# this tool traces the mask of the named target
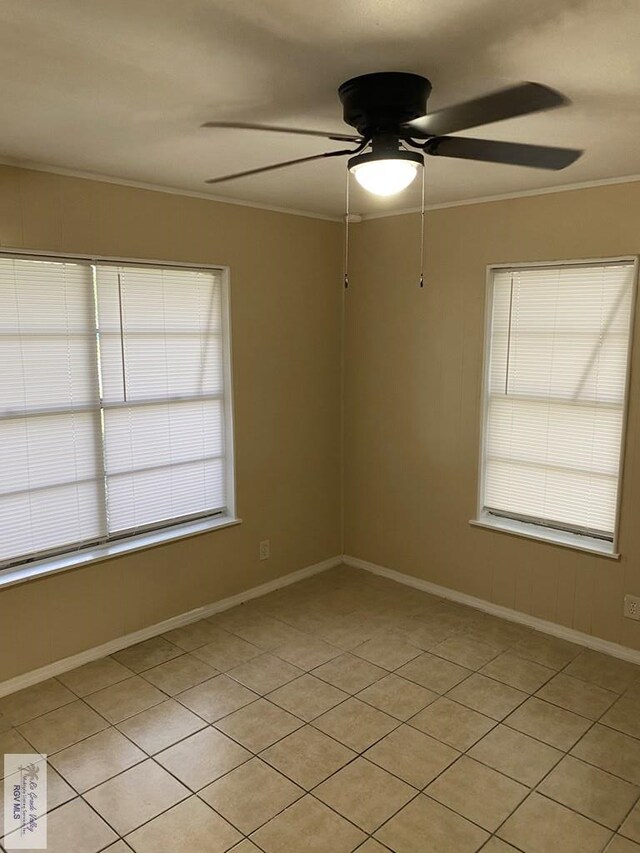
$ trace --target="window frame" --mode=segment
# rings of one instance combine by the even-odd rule
[[[41,576],[110,558],[114,556],[241,523],[236,510],[235,439],[231,324],[230,270],[228,266],[216,264],[199,264],[177,261],[133,258],[92,254],[58,252],[2,247],[0,251],[0,258],[10,258],[76,262],[162,268],[174,268],[198,271],[215,271],[221,274],[222,345],[223,359],[223,412],[225,435],[225,464],[226,510],[185,518],[178,519],[113,536],[102,542],[92,543],[80,543],[65,550],[22,561],[0,569],[0,588]]]
[[[619,537],[622,496],[627,438],[633,350],[636,320],[635,316],[638,285],[638,255],[621,255],[608,257],[490,264],[486,266],[485,285],[485,305],[483,331],[483,348],[476,515],[469,523],[474,526],[533,539],[592,553],[619,560]],[[549,267],[604,265],[629,262],[632,266],[632,288],[624,395],[618,478],[616,496],[615,522],[612,540],[559,527],[553,527],[545,523],[512,515],[492,513],[484,504],[486,473],[486,451],[490,363],[494,284],[495,270],[531,269]]]

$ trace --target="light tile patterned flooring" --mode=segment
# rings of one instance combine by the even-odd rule
[[[0,745],[3,752],[39,751],[49,755],[49,853],[253,853],[471,853],[480,849],[486,853],[640,853],[640,671],[637,667],[359,571],[340,567],[197,623],[183,627],[0,700]]]

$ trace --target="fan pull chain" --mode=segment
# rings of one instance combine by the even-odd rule
[[[425,176],[426,166],[423,162],[422,179],[421,200],[420,223],[421,230],[420,239],[420,266],[419,287],[424,288],[424,252],[425,216]]]
[[[344,253],[344,288],[348,290],[349,284],[348,268],[349,262],[349,231],[350,209],[350,172],[347,167],[346,174],[345,207],[345,230]]]

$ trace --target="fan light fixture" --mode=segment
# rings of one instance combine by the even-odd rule
[[[349,169],[354,175],[359,184],[367,191],[380,196],[390,196],[398,193],[407,188],[416,177],[418,166],[423,164],[423,156],[415,152],[396,150],[392,151],[386,150],[358,155],[349,160]]]
[[[397,160],[389,159],[360,164],[351,169],[358,182],[365,190],[380,196],[388,196],[396,194],[407,188],[416,176],[417,168],[415,164]]]

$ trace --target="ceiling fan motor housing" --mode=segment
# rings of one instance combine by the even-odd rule
[[[399,133],[401,125],[426,114],[427,100],[431,91],[431,84],[429,80],[419,75],[401,72],[379,72],[356,77],[346,81],[338,88],[338,94],[343,105],[345,122],[357,129],[362,136],[370,137],[382,133]]]

